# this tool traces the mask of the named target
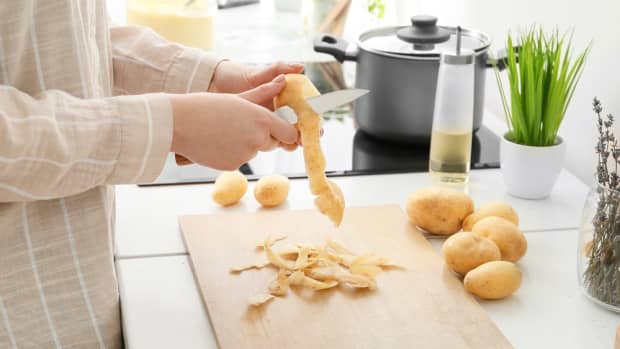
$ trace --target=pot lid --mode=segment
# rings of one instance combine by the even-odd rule
[[[411,18],[412,26],[380,28],[361,34],[360,43],[364,48],[392,54],[412,56],[437,57],[444,52],[454,52],[457,45],[457,31],[456,27],[437,26],[437,18],[430,16],[415,16]],[[487,49],[490,44],[490,40],[487,35],[471,30],[463,29],[461,33],[461,47],[466,50],[470,50],[475,52],[479,52]]]

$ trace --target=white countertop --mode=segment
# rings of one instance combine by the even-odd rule
[[[183,254],[187,253],[178,226],[177,217],[181,215],[194,214],[205,214],[217,212],[256,211],[259,207],[252,194],[254,182],[250,182],[248,191],[240,204],[229,208],[221,208],[211,200],[212,184],[188,185],[153,187],[138,187],[134,185],[117,186],[116,254],[117,258],[145,256]],[[525,200],[510,196],[505,191],[500,171],[495,169],[473,171],[470,178],[469,193],[477,205],[493,200],[503,200],[512,205],[523,218],[521,226],[524,231],[534,231],[577,228],[588,187],[567,171],[563,171],[550,197],[544,200]],[[427,172],[404,174],[361,176],[332,178],[342,189],[349,206],[356,206],[390,204],[398,204],[404,207],[408,195],[417,189],[430,185],[431,180]],[[291,188],[287,204],[277,209],[306,209],[314,207],[306,179],[291,180]]]
[[[128,349],[145,348],[217,348],[211,325],[196,286],[188,257],[183,256],[158,257],[117,260],[116,264],[121,296],[122,318],[125,343]]]
[[[515,348],[612,348],[615,335],[615,328],[620,322],[620,317],[593,304],[581,294],[577,284],[576,259],[577,230],[557,230],[553,231],[526,233],[529,247],[527,254],[519,264],[524,274],[522,286],[512,297],[499,301],[481,301],[482,305]],[[117,261],[121,291],[125,340],[129,348],[216,348],[213,331],[192,274],[188,256],[177,256],[125,259]],[[433,240],[433,244],[438,250],[442,241]]]

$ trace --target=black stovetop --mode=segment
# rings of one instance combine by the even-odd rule
[[[323,115],[323,124],[324,134],[321,141],[326,160],[326,172],[328,176],[346,176],[393,173],[422,172],[428,171],[429,144],[414,144],[390,142],[378,139],[356,129],[351,105]],[[239,170],[251,180],[270,174],[282,174],[292,178],[305,178],[302,149],[291,152],[279,150],[266,153],[259,153],[257,157],[242,166]],[[171,154],[161,175],[154,183],[145,185],[158,185],[204,183],[213,182],[220,171],[196,165],[178,167],[174,162],[174,156]],[[472,144],[471,169],[499,168],[499,138],[484,126],[474,134]],[[339,63],[329,63],[306,64],[306,73],[322,93],[346,87]]]

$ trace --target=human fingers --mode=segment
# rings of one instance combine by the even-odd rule
[[[264,152],[271,151],[275,149],[281,144],[279,141],[272,137],[268,137],[270,138],[259,148],[259,150]]]
[[[280,143],[279,146],[286,151],[291,152],[296,150],[298,146],[298,144],[290,144]]]
[[[255,87],[263,84],[272,80],[277,76],[282,74],[297,73],[301,73],[304,69],[303,64],[293,63],[286,63],[281,61],[272,64],[264,69],[251,71],[246,74],[246,79],[250,85]]]
[[[269,127],[271,136],[280,142],[286,144],[296,144],[299,138],[299,133],[296,127],[278,117],[274,114],[270,112],[269,119]]]
[[[262,84],[250,90],[240,93],[239,96],[253,103],[260,105],[269,109],[273,111],[273,100],[275,96],[277,96],[284,87],[286,83],[285,75],[279,75],[274,79],[267,83]]]

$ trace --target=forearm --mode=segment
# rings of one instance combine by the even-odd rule
[[[143,27],[133,26],[119,26],[111,28],[111,35],[113,56],[114,92],[118,95],[157,92],[178,93],[201,92],[207,91],[212,80],[215,69],[221,60],[201,50],[190,48],[167,41],[151,30]]]
[[[147,182],[155,179],[161,170],[170,147],[172,135],[172,118],[171,109],[167,96],[158,94],[85,100],[76,98],[59,91],[48,91],[36,99],[9,86],[0,86],[0,202],[48,199],[76,194],[102,184],[113,184]]]

